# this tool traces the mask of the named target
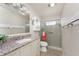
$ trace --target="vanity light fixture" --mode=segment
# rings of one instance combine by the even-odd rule
[[[54,3],[50,3],[49,2],[48,7],[52,7],[56,4]]]
[[[24,4],[20,3],[4,3],[4,5],[8,5],[6,6],[12,7],[17,10],[20,14],[24,15],[28,15],[26,14],[31,12],[29,11],[28,10],[25,6]]]
[[[22,8],[23,5],[20,3],[13,3],[12,6],[16,8]]]

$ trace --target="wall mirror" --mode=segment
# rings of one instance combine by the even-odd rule
[[[0,6],[0,34],[4,34],[8,35],[13,34],[26,33],[30,33],[30,17],[29,19],[30,15],[28,12],[27,14],[27,9],[25,6],[25,5],[18,3],[1,3]]]

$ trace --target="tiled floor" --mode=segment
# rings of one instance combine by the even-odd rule
[[[64,52],[53,49],[48,49],[48,51],[46,52],[42,52],[40,53],[42,57],[43,56],[62,56],[64,54],[62,53]]]

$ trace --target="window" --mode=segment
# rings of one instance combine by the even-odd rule
[[[49,21],[47,22],[46,23],[47,26],[53,25],[56,25],[56,21]]]

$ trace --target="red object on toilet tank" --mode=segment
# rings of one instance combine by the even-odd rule
[[[46,32],[42,32],[42,41],[46,41]]]

